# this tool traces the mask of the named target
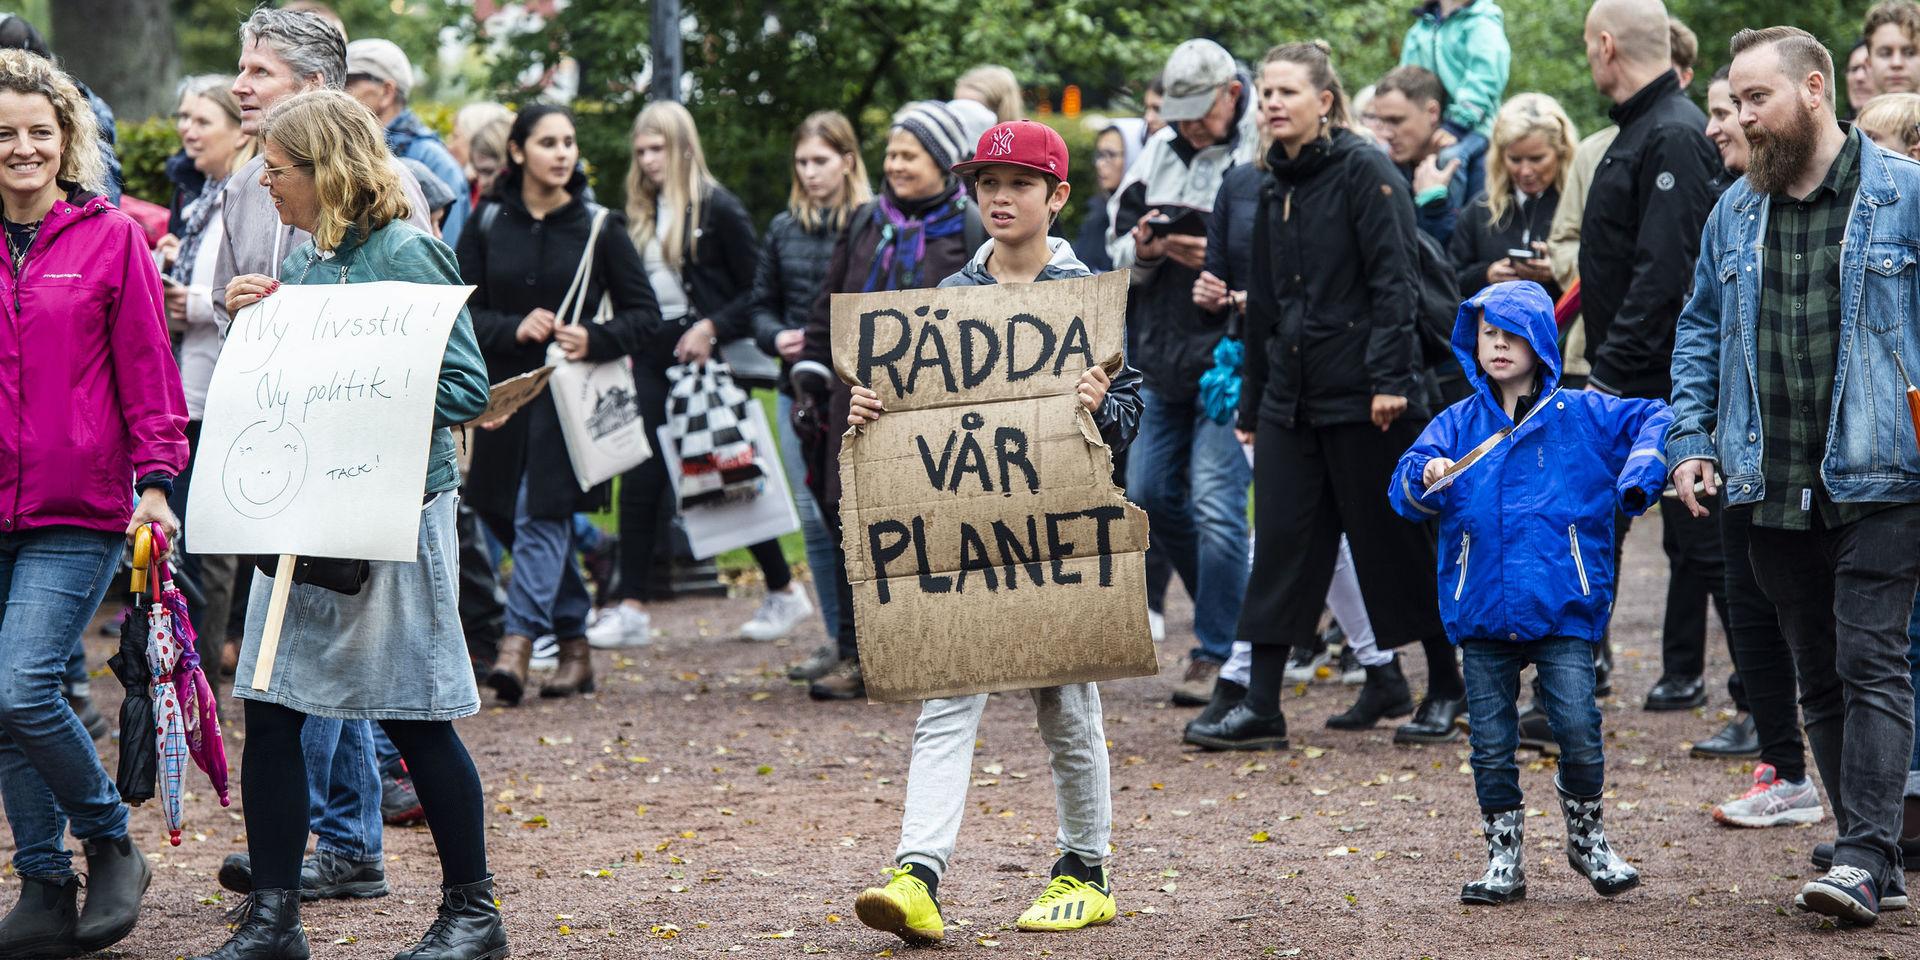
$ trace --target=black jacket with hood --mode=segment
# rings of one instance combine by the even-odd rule
[[[1407,397],[1406,418],[1427,419],[1421,354],[1415,327],[1419,278],[1415,214],[1405,181],[1386,154],[1346,129],[1337,128],[1290,159],[1278,143],[1268,153],[1269,172],[1257,218],[1246,328],[1246,353],[1239,420],[1243,430],[1270,423],[1285,428],[1369,422],[1374,394]]]
[[[537,220],[529,213],[516,186],[484,201],[460,236],[457,254],[463,279],[476,288],[468,303],[491,383],[497,383],[544,365],[549,343],[521,343],[515,335],[522,320],[535,308],[558,310],[582,256],[591,227],[591,207],[582,197],[586,176],[577,172],[571,185],[572,201]],[[608,483],[583,493],[573,472],[550,393],[544,392],[495,430],[473,430],[474,456],[464,491],[476,510],[496,522],[511,522],[523,473],[527,482],[529,515],[554,519],[607,504]],[[608,361],[664,344],[669,354],[680,333],[663,325],[646,269],[628,237],[625,219],[618,211],[609,211],[597,244],[583,312],[590,318],[604,293],[612,299],[613,315],[605,324],[589,325],[588,360]]]
[[[1610,111],[1621,130],[1595,170],[1589,187],[1580,234],[1579,269],[1591,387],[1618,395],[1666,399],[1671,387],[1670,365],[1678,316],[1690,292],[1702,228],[1717,199],[1716,182],[1723,172],[1717,150],[1705,136],[1706,117],[1681,89],[1676,75],[1670,70]]]
[[[700,319],[713,320],[717,338],[723,342],[753,336],[752,297],[758,246],[750,216],[735,194],[715,183],[702,203],[700,221],[684,240],[681,276],[691,310],[685,319],[687,326]],[[673,365],[671,348],[665,352],[662,368]]]

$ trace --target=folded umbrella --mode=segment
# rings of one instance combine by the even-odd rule
[[[151,698],[153,705],[159,796],[173,846],[180,844],[181,802],[186,766],[190,756],[209,775],[224,807],[229,804],[225,759],[212,693],[198,662],[186,599],[173,581],[171,566],[163,559],[153,563],[153,580],[157,583],[149,611],[149,645],[145,655],[152,672]],[[151,532],[154,554],[165,556],[169,545],[164,533],[155,526]]]
[[[122,623],[118,650],[109,660],[110,668],[126,690],[120,713],[119,759],[116,784],[123,802],[136,805],[155,796],[157,762],[153,733],[155,726],[154,704],[152,698],[152,675],[147,656],[151,630],[148,603],[152,597],[148,589],[152,538],[143,530],[136,538],[130,587],[129,605]]]

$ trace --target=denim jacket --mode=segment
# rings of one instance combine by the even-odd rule
[[[1920,165],[1863,141],[1860,152],[1860,182],[1840,253],[1841,319],[1831,411],[1819,477],[1836,502],[1920,502],[1920,449],[1905,399],[1906,377],[1920,368],[1920,169]],[[1678,320],[1672,365],[1674,417],[1667,441],[1669,464],[1704,458],[1719,464],[1728,505],[1752,504],[1765,498],[1760,403],[1755,384],[1755,342],[1769,201],[1742,177],[1720,198],[1704,229],[1691,297]]]

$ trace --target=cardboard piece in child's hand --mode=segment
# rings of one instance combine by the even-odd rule
[[[1123,351],[1127,280],[1124,273],[1049,282],[833,296],[833,360],[841,379],[873,388],[887,411],[877,422],[847,431],[841,450],[842,520],[863,674],[871,701],[894,702],[1152,675],[1158,667],[1146,620],[1144,553],[1148,518],[1112,484],[1112,454],[1076,393],[1079,378],[1092,366],[1117,370]]]
[[[1509,427],[1497,432],[1454,463],[1437,479],[1427,487],[1422,496],[1435,494],[1453,484],[1458,477],[1478,462],[1495,447],[1512,433],[1514,428]]]
[[[544,391],[555,369],[550,366],[542,366],[531,371],[490,386],[488,405],[482,413],[469,422],[483,429],[492,429],[503,423]]]

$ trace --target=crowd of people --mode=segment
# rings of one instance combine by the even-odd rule
[[[822,109],[795,127],[789,201],[764,229],[708,168],[693,113],[665,100],[633,118],[622,210],[596,203],[569,109],[555,103],[465,105],[444,140],[408,106],[418,72],[395,43],[348,36],[323,4],[258,8],[239,26],[236,72],[181,84],[166,234],[150,238],[118,203],[110,116],[20,17],[0,21],[0,210],[7,238],[0,431],[0,772],[21,895],[0,923],[0,957],[60,957],[107,948],[133,932],[151,873],[93,741],[104,736],[80,643],[138,527],[155,524],[182,549],[204,661],[255,683],[234,685],[246,731],[241,788],[249,850],[222,863],[220,883],[248,897],[210,960],[288,960],[307,956],[301,901],[385,895],[383,825],[425,820],[442,860],[439,916],[404,960],[499,960],[509,949],[487,864],[481,780],[452,722],[482,707],[594,692],[594,650],[647,645],[681,495],[658,455],[606,483],[581,484],[556,401],[545,391],[508,419],[477,425],[493,385],[561,361],[627,361],[643,422],[664,425],[675,380],[737,346],[778,361],[776,443],[804,539],[811,596],[775,539],[750,546],[766,595],[737,633],[756,642],[790,637],[817,615],[829,640],[789,668],[816,701],[861,701],[866,693],[840,517],[842,432],[885,416],[879,395],[833,374],[831,295],[1129,274],[1127,363],[1082,374],[1076,392],[1115,457],[1115,481],[1149,514],[1148,629],[1163,641],[1165,597],[1176,574],[1193,600],[1191,647],[1171,700],[1196,709],[1184,741],[1204,751],[1286,749],[1283,686],[1330,681],[1358,688],[1328,728],[1354,732],[1396,720],[1395,744],[1468,742],[1488,865],[1459,898],[1498,905],[1526,897],[1519,749],[1554,754],[1569,864],[1606,897],[1635,887],[1640,874],[1606,835],[1600,700],[1615,694],[1609,628],[1631,518],[1657,507],[1669,572],[1659,676],[1643,706],[1675,712],[1705,705],[1708,611],[1727,635],[1736,718],[1692,747],[1696,756],[1758,760],[1711,817],[1733,827],[1836,823],[1794,905],[1857,925],[1906,907],[1905,859],[1920,865],[1920,605],[1920,394],[1903,367],[1920,345],[1912,288],[1920,257],[1920,2],[1876,3],[1843,63],[1796,27],[1742,30],[1694,102],[1700,41],[1657,0],[1594,0],[1584,22],[1587,61],[1615,125],[1583,136],[1552,96],[1507,90],[1512,57],[1495,0],[1430,0],[1417,11],[1397,66],[1350,96],[1327,43],[1284,42],[1248,66],[1210,38],[1182,42],[1141,92],[1142,116],[1100,119],[1089,158],[1025,113],[1018,76],[990,65],[894,112],[876,185],[851,118]],[[416,560],[300,573],[273,658],[261,657],[273,579],[292,568],[194,551],[186,493],[228,324],[285,283],[470,284],[437,378]],[[912,741],[900,844],[886,882],[855,901],[861,921],[916,943],[945,935],[937,891],[956,847],[985,694],[926,701]],[[1097,684],[1032,690],[1058,796],[1060,860],[1017,926],[1058,932],[1111,921],[1109,765]],[[1099,188],[1075,237],[1056,236],[1073,162],[1091,163]],[[331,652],[342,643],[411,671],[352,669]],[[1415,648],[1426,668],[1418,696],[1401,662]],[[86,861],[83,888],[63,839],[70,828]]]

